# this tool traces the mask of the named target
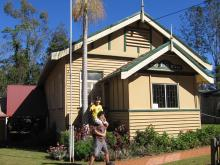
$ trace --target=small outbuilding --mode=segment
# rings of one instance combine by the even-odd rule
[[[199,92],[201,93],[201,108],[202,118],[201,116],[202,123],[213,124],[220,124],[220,89],[216,90]]]

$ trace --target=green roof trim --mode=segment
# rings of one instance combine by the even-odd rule
[[[119,24],[131,18],[136,16],[142,12],[138,12],[134,14],[119,21],[104,28],[89,35],[88,38],[92,37],[101,32]],[[210,62],[206,60],[206,59],[201,56],[190,47],[186,44],[178,37],[175,35],[173,35],[176,39],[191,51],[199,58],[206,63],[210,64]],[[145,16],[146,16],[154,22],[160,27],[166,31],[167,33],[171,33],[170,30],[169,30],[162,25],[158,22],[155,20],[150,16],[146,13],[145,12]],[[81,38],[78,40],[73,42],[73,44],[77,44],[82,41],[82,38]]]
[[[179,37],[174,34],[173,33],[173,37],[174,37],[181,43],[186,47],[192,52],[199,58],[203,61],[209,64],[212,64],[210,62],[205,59],[205,58],[201,56],[194,50],[180,39]],[[170,34],[171,34],[171,31],[166,28],[158,22],[151,17],[151,16],[146,13],[145,12],[145,16],[147,16],[149,18],[159,26],[163,29]]]
[[[101,80],[102,81],[106,80],[107,79],[111,78],[121,73],[121,72],[125,72],[128,71],[137,65],[141,62],[147,59],[164,48],[171,45],[169,40],[168,42],[148,52],[142,55],[130,62],[124,65]],[[208,76],[213,78],[214,76],[205,69],[193,58],[186,52],[175,43],[173,43],[173,46],[180,52],[197,67],[204,73]]]
[[[131,62],[125,65],[121,68],[121,71],[127,71],[129,70],[141,62],[153,55],[158,52],[162,49],[169,45],[171,43],[169,42],[166,43],[158,47],[157,48],[150,51],[142,55],[135,59]]]
[[[150,51],[142,55],[130,62],[117,69],[117,70],[111,73],[107,76],[105,77],[101,80],[100,81],[100,82],[113,77],[122,72],[130,70],[132,68],[144,60],[148,58],[165,47],[169,45],[170,42],[168,42],[158,47],[157,48]]]
[[[173,43],[174,47],[179,51],[189,60],[195,65],[204,73],[208,76],[214,78],[214,76],[203,67],[194,59],[186,52],[175,43]]]
[[[140,12],[139,12],[132,14],[132,15],[125,18],[121,20],[120,20],[117,22],[113,24],[111,24],[108,26],[102,29],[90,34],[88,37],[89,38],[95,36],[95,35],[108,29],[121,23],[127,20],[128,20],[133,17],[138,16],[136,15],[140,14]],[[82,38],[80,38],[80,39],[72,43],[75,44],[76,44],[82,41]]]

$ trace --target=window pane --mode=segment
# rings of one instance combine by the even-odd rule
[[[97,81],[101,79],[102,79],[102,73],[100,72],[88,72],[88,80],[97,80]]]
[[[154,104],[158,104],[159,109],[160,108],[164,108],[165,106],[165,90],[164,85],[159,85],[153,84],[153,102]]]
[[[175,85],[166,85],[166,91],[167,103],[167,107],[169,108],[173,108],[178,107],[177,91],[177,86]]]

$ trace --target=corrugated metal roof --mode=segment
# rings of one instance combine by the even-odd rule
[[[21,105],[27,97],[36,87],[37,86],[18,85],[9,85],[7,88],[7,103],[6,114],[10,117],[12,116]]]

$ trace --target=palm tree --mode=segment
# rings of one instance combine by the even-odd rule
[[[74,21],[78,21],[82,20],[83,26],[83,49],[82,68],[82,111],[83,113],[82,122],[84,125],[86,121],[87,123],[87,119],[85,115],[85,114],[88,108],[88,98],[87,79],[87,46],[88,28],[88,24],[90,21],[93,22],[98,20],[99,19],[103,18],[104,14],[103,0],[75,0],[75,2],[73,8],[73,13]]]

